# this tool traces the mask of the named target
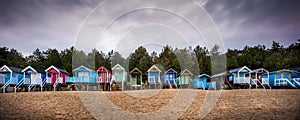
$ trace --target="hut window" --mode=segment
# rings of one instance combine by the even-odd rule
[[[79,71],[78,76],[88,76],[88,73],[86,72],[80,72]]]

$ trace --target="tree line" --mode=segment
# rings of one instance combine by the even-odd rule
[[[220,53],[218,45],[214,46],[210,51],[205,47],[197,46],[194,48],[190,47],[181,49],[171,47],[167,45],[163,47],[161,52],[159,54],[153,51],[149,53],[144,46],[140,46],[125,59],[119,52],[111,50],[107,53],[94,49],[88,53],[83,52],[85,51],[78,50],[72,47],[59,51],[56,49],[49,49],[42,51],[38,48],[30,55],[25,57],[18,51],[12,48],[10,49],[6,47],[0,47],[0,66],[6,65],[24,68],[29,65],[36,68],[45,69],[52,65],[53,65],[66,70],[72,74],[72,70],[80,65],[84,65],[95,70],[101,66],[111,69],[115,64],[121,64],[128,72],[136,67],[137,67],[146,75],[148,69],[154,64],[160,64],[165,69],[172,68],[178,72],[186,68],[188,69],[196,75],[203,73],[210,74],[215,74],[223,70],[213,72],[212,65],[214,65],[222,67],[220,63],[225,62],[223,67],[228,70],[244,66],[247,66],[252,69],[260,68],[262,67],[270,71],[288,68],[300,67],[300,38],[298,41],[285,48],[277,42],[273,41],[271,48],[267,48],[263,45],[249,46],[245,46],[242,50],[234,49],[228,49],[226,53]],[[216,59],[211,61],[213,57],[222,58],[222,57],[227,59]]]

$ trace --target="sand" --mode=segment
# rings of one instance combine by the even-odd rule
[[[120,115],[121,114],[120,110],[125,111],[129,113],[143,115],[149,113],[154,113],[159,110],[166,108],[171,112],[163,115],[172,116],[163,119],[174,119],[175,115],[179,119],[200,119],[200,112],[204,100],[207,96],[208,91],[200,90],[193,90],[185,91],[185,94],[196,92],[196,96],[191,105],[190,105],[185,108],[181,106],[182,110],[178,110],[178,108],[174,107],[167,108],[169,105],[176,100],[173,99],[180,95],[178,90],[162,90],[153,96],[143,98],[143,97],[138,98],[126,93],[120,92],[103,92],[99,91],[85,92],[67,91],[47,92],[30,92],[10,93],[0,94],[0,119],[6,120],[9,119],[97,119],[92,114],[89,107],[85,106],[80,98],[84,98],[80,94],[89,94],[99,96],[97,102],[101,102],[106,99],[113,103],[116,108],[120,109],[114,111],[112,107],[104,106],[98,106],[92,109],[110,110],[114,116],[110,114],[101,114],[106,119],[132,119],[132,118]],[[289,90],[280,89],[266,90],[258,89],[260,90],[233,90],[221,91],[220,97],[209,113],[203,119],[300,119],[300,90],[293,89]],[[159,118],[163,114],[152,114],[146,118],[148,119],[155,118]],[[144,92],[150,92],[146,90],[137,91],[132,91],[132,93],[140,94]],[[187,100],[184,100],[180,101],[182,103]],[[141,119],[141,117],[136,117],[137,119]],[[179,112],[183,111],[180,115]]]

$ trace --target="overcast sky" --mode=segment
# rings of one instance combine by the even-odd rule
[[[61,50],[68,48],[74,45],[82,45],[87,48],[96,48],[105,52],[110,49],[114,49],[120,51],[127,51],[122,54],[125,56],[139,45],[145,45],[149,51],[160,51],[162,44],[171,44],[172,47],[185,47],[188,45],[194,46],[198,44],[206,47],[205,34],[198,34],[194,26],[183,20],[197,16],[201,19],[202,11],[196,11],[195,5],[202,6],[207,13],[211,18],[221,35],[223,41],[224,49],[241,49],[246,45],[251,46],[263,44],[270,48],[272,41],[277,41],[286,47],[300,39],[300,0],[201,0],[194,2],[172,1],[172,3],[164,2],[150,2],[140,1],[132,3],[125,1],[121,2],[117,0],[113,0],[106,3],[99,0],[0,0],[0,46],[4,47],[14,48],[26,55],[31,54],[37,47],[44,51],[48,48],[54,48]],[[140,4],[149,4],[150,9],[144,9],[126,13],[119,15],[114,12],[123,9],[128,9],[132,6],[144,6]],[[181,11],[185,16],[175,15],[162,10],[156,9],[166,5],[166,8],[175,8]],[[75,42],[78,38],[86,41]],[[212,29],[204,27],[207,31]],[[100,29],[105,30],[102,34]]]

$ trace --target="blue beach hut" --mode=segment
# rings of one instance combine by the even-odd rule
[[[203,74],[199,75],[193,78],[192,83],[194,88],[199,89],[204,89],[208,88],[207,84],[209,79],[211,79],[211,76],[210,76],[206,74]]]
[[[88,68],[82,65],[81,66],[73,70],[73,77],[66,77],[66,82],[69,83],[80,83],[89,84],[87,83],[92,84],[96,84],[97,73],[95,71]]]
[[[299,82],[295,81],[295,79],[293,79],[292,75],[298,72],[294,70],[285,69],[281,69],[283,70],[274,71],[269,73],[269,82],[270,86],[275,87],[286,87],[291,86],[289,87],[298,88],[296,87],[300,88],[300,86]],[[266,78],[267,76],[267,74],[263,74],[263,78]]]
[[[147,75],[149,87],[149,89],[151,85],[155,85],[154,86],[156,89],[158,84],[160,87],[161,83],[161,73],[162,71],[155,65],[154,65],[150,67],[147,72]]]
[[[15,85],[19,83],[19,81],[23,79],[23,75],[22,70],[23,69],[19,68],[5,65],[0,68],[0,73],[2,74],[0,78],[0,84],[2,84],[1,90],[2,88],[3,92],[4,93],[5,93],[8,86],[11,85],[15,86]]]
[[[67,76],[66,78],[66,82],[69,86],[71,84],[75,85],[80,86],[80,87],[79,88],[86,85],[86,90],[89,90],[89,85],[93,85],[97,86],[97,84],[96,79],[98,75],[95,71],[88,68],[82,65],[81,66],[73,70],[73,77],[71,77]]]
[[[171,68],[167,70],[164,75],[164,86],[170,86],[170,89],[174,84],[177,89],[176,79],[177,73],[177,72],[173,69]]]
[[[251,88],[250,78],[249,73],[253,72],[246,66],[243,66],[243,67],[230,70],[229,73],[233,75],[234,76],[229,77],[229,81],[233,81],[233,84],[244,85],[250,86],[248,87]]]

